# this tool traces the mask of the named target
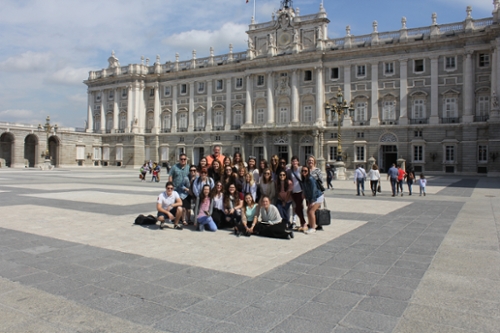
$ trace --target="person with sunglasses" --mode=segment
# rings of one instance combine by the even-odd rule
[[[224,205],[224,190],[223,185],[220,181],[216,181],[213,190],[212,188],[211,196],[214,204],[212,214],[212,218],[219,229],[222,228],[225,222]]]
[[[225,156],[222,154],[221,153],[221,146],[217,145],[213,147],[213,154],[206,156],[207,164],[209,166],[211,166],[213,162],[213,161],[218,160],[221,164],[222,165],[224,164],[224,160]]]
[[[182,224],[179,223],[182,215],[182,201],[178,193],[174,190],[174,186],[172,182],[167,182],[165,187],[166,191],[160,194],[157,199],[157,216],[160,223],[160,229],[164,229],[169,222],[174,221],[174,229],[181,230],[183,229]]]
[[[276,201],[276,205],[283,220],[287,225],[288,229],[291,227],[289,210],[292,203],[292,194],[293,184],[291,180],[289,179],[285,170],[281,170],[278,174],[278,178],[275,182]]]
[[[270,168],[265,168],[262,173],[260,180],[260,182],[258,185],[258,191],[257,191],[260,195],[261,199],[264,196],[268,196],[271,201],[271,203],[274,203],[276,195],[276,186],[273,181],[272,178],[272,172]]]
[[[307,204],[307,208],[308,224],[309,229],[303,231],[307,234],[312,234],[316,232],[316,218],[315,213],[321,206],[324,200],[324,195],[318,187],[316,180],[310,173],[310,169],[304,165],[301,169],[302,183],[303,193]]]
[[[303,231],[307,230],[306,222],[304,217],[303,196],[302,184],[301,167],[299,164],[299,158],[296,156],[292,156],[291,161],[291,167],[287,170],[288,178],[292,181],[293,185],[292,194],[292,198],[294,206],[294,212],[298,217],[300,221],[300,226],[296,231]],[[295,215],[294,217],[294,223],[295,221]]]

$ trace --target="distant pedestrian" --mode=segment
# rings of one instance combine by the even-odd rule
[[[330,189],[334,190],[333,189],[332,181],[334,176],[334,171],[331,165],[329,164],[326,165],[327,184],[327,188]]]
[[[407,171],[406,176],[406,180],[410,197],[412,194],[412,186],[414,182],[415,176],[415,174],[413,168],[411,168]]]
[[[420,188],[420,196],[422,196],[422,192],[425,197],[426,195],[426,190],[427,180],[424,175],[423,172],[421,175],[420,173],[420,178],[419,182]]]
[[[357,196],[360,196],[360,189],[363,196],[365,195],[364,192],[364,183],[367,176],[366,172],[362,166],[360,165],[358,165],[354,176],[354,183],[356,184],[357,190]]]
[[[403,184],[406,173],[401,167],[402,166],[398,166],[397,188],[397,193],[395,194],[399,195],[399,192],[401,192],[401,196],[403,196]]]
[[[373,196],[376,196],[377,191],[379,182],[381,177],[378,168],[379,167],[375,164],[373,164],[372,169],[369,171],[368,176],[369,180],[370,178],[370,186],[372,193]]]
[[[395,163],[393,163],[391,169],[390,167],[387,173],[387,179],[390,179],[392,191],[392,196],[393,198],[396,194],[396,189],[398,178],[398,170]]]

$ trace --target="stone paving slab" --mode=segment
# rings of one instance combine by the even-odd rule
[[[98,192],[135,196],[156,188],[157,184],[137,182],[137,171],[96,169],[49,172],[5,172],[7,181],[0,181],[0,199],[3,203],[0,207],[0,310],[9,318],[1,332],[87,332],[331,332],[497,332],[500,317],[499,236],[499,179],[430,177],[430,189],[451,186],[449,192],[429,191],[426,197],[408,196],[393,198],[385,191],[379,196],[356,197],[352,182],[334,182],[336,189],[326,193],[329,206],[338,218],[324,231],[311,236],[297,235],[292,242],[255,237],[238,239],[225,230],[214,233],[166,230],[133,226],[132,222],[138,212],[144,213],[151,209],[150,203],[127,206],[25,196],[29,194],[84,192],[91,196]],[[51,184],[45,190],[43,183]]]

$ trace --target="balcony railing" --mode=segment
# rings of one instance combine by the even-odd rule
[[[162,131],[162,133],[170,133],[171,131],[171,129],[169,128],[163,128]]]
[[[224,126],[214,126],[213,129],[215,131],[220,131],[224,130]]]
[[[397,120],[382,120],[381,123],[381,125],[397,125]]]
[[[474,116],[474,122],[484,122],[488,121],[489,117],[488,115],[483,115],[485,116]]]
[[[441,123],[446,124],[454,123],[458,123],[460,122],[460,118],[458,117],[453,117],[451,118],[441,118]]]
[[[194,127],[194,131],[197,132],[205,131],[205,127]]]
[[[178,127],[177,132],[187,132],[187,128],[179,128]]]
[[[409,119],[410,124],[428,124],[428,119],[426,118],[422,118],[424,119]]]
[[[125,130],[123,129],[117,129],[116,133],[125,133]]]
[[[369,124],[369,122],[367,121],[353,121],[352,125],[355,126],[368,126]]]
[[[145,129],[145,133],[151,133],[152,131],[152,129]]]
[[[241,127],[241,125],[232,125],[231,128],[231,130],[239,130]]]

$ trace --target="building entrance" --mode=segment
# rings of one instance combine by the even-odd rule
[[[5,166],[10,167],[13,161],[13,156],[14,136],[10,133],[5,133],[0,136],[0,158],[5,160]]]
[[[381,156],[379,166],[381,172],[387,172],[390,167],[391,167],[393,163],[397,165],[397,146],[395,145],[385,145],[381,146]]]
[[[37,155],[36,151],[38,143],[38,140],[36,136],[32,134],[29,134],[25,139],[25,146],[24,150],[25,154],[24,158],[28,161],[28,165],[30,168],[35,167],[36,159],[36,155]]]

